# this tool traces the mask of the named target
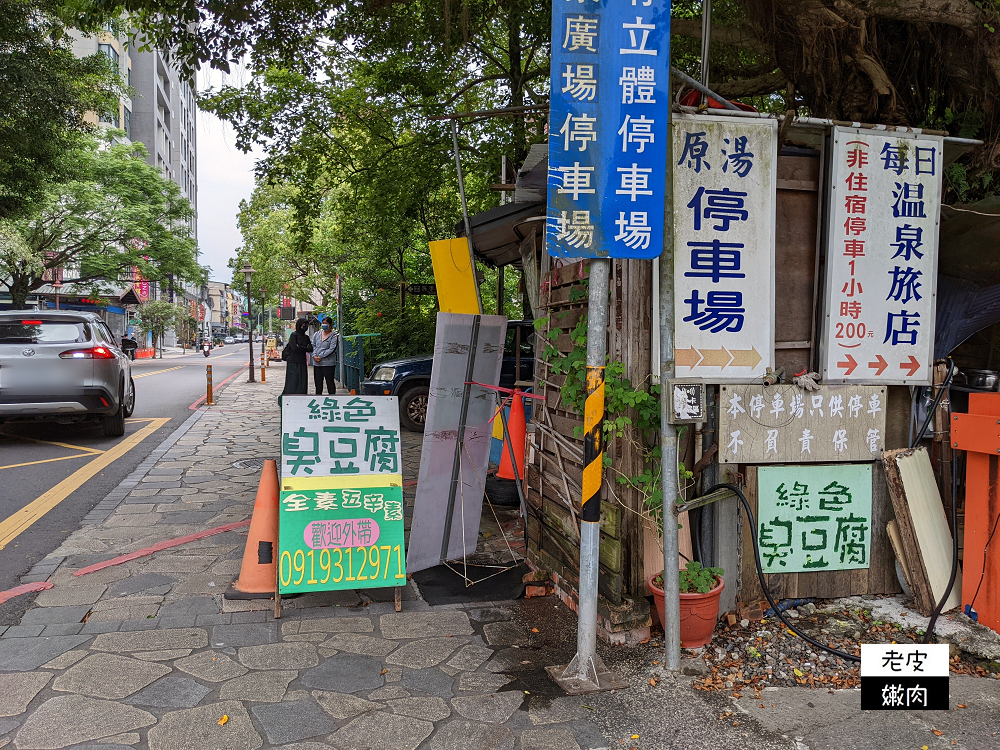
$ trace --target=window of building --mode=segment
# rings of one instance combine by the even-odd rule
[[[101,116],[100,122],[105,124],[109,124],[118,129],[120,126],[119,112],[116,110],[112,113],[107,113]]]
[[[124,122],[123,122],[125,133],[127,138],[131,140],[132,136],[131,131],[131,112],[128,108],[124,108]]]
[[[99,44],[98,48],[100,52],[106,55],[117,65],[119,64],[120,56],[117,50],[110,44]]]

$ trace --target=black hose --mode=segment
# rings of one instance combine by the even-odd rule
[[[692,539],[693,549],[693,556],[698,562],[704,564],[704,559],[701,540],[702,528],[702,508],[689,510],[689,519],[694,522],[689,524]]]
[[[713,486],[703,494],[708,495],[719,489],[729,489],[737,495],[747,514],[752,531],[751,538],[753,544],[757,575],[764,594],[773,611],[780,621],[790,630],[807,642],[818,648],[840,658],[854,662],[860,662],[860,657],[827,646],[805,635],[795,626],[791,625],[780,611],[768,588],[763,574],[756,529],[756,522],[747,499],[739,488],[731,484],[722,483]]]
[[[948,359],[950,368],[947,377],[940,387],[938,393],[933,402],[929,410],[921,428],[914,439],[910,443],[909,448],[912,449],[918,445],[925,435],[930,422],[934,415],[945,393],[949,391],[953,377],[956,368],[953,360],[949,357]]]

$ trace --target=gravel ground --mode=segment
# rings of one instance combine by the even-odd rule
[[[744,621],[731,625],[721,620],[710,645],[699,652],[708,672],[694,683],[695,690],[728,692],[737,698],[743,693],[753,693],[757,698],[764,687],[804,686],[829,689],[854,688],[860,685],[858,664],[818,649],[796,635],[774,616],[760,621]],[[873,615],[863,599],[854,597],[845,600],[823,601],[786,611],[785,615],[795,629],[828,646],[856,656],[860,655],[859,643],[915,643],[922,639],[924,632],[905,623],[883,622]],[[952,648],[951,672],[1000,679],[1000,663],[977,660]]]

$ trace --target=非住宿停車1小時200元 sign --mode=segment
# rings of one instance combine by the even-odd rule
[[[282,401],[281,488],[279,507],[278,584],[281,593],[395,586],[405,583],[405,558],[400,436],[397,398],[380,396],[285,396]]]
[[[825,383],[844,382],[879,384],[929,384],[934,356],[939,216],[942,190],[943,138],[935,136],[876,132],[871,130],[835,127],[833,135],[825,306],[821,340],[822,375]]]
[[[349,479],[328,477],[283,480],[280,501],[279,544],[279,590],[284,593],[401,586],[406,580],[402,485],[402,475],[386,477],[368,475]]]
[[[663,236],[670,38],[670,3],[665,0],[638,0],[633,4],[603,0],[554,0],[552,14],[551,95],[548,174],[547,252],[556,257],[588,257],[653,258],[661,255]]]

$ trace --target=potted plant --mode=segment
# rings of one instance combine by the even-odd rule
[[[704,568],[698,561],[689,561],[679,573],[680,605],[680,634],[682,646],[686,648],[697,648],[707,645],[711,640],[718,617],[720,595],[724,587],[723,569],[714,567]],[[652,592],[661,623],[665,623],[665,609],[662,571],[648,579],[647,584]]]

